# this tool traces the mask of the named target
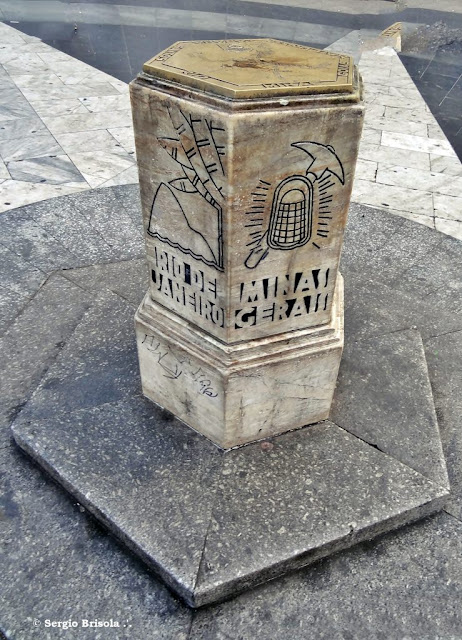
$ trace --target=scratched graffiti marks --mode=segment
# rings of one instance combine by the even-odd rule
[[[190,358],[178,355],[169,345],[163,345],[154,335],[145,334],[141,343],[148,351],[154,355],[157,363],[162,370],[164,377],[171,380],[177,380],[182,377],[188,379],[194,383],[197,391],[199,394],[213,398],[218,396],[213,387],[212,382],[204,370],[191,362]]]
[[[223,271],[223,210],[225,186],[225,172],[223,160],[225,155],[225,129],[210,119],[186,114],[175,106],[170,106],[169,115],[174,135],[158,138],[159,144],[177,164],[180,171],[178,176],[168,182],[161,182],[154,195],[147,232],[148,234],[213,267]]]
[[[297,166],[294,172],[274,186],[270,183],[261,179],[252,193],[252,204],[246,214],[245,226],[249,231],[249,240],[247,244],[249,252],[244,264],[248,269],[254,269],[266,258],[270,250],[292,250],[310,243],[316,248],[320,250],[322,241],[327,238],[329,233],[329,223],[332,219],[333,191],[337,184],[344,185],[345,179],[343,166],[333,147],[310,141],[292,143],[292,147],[299,149],[307,154],[309,158],[308,164],[301,168],[300,159],[296,160]]]

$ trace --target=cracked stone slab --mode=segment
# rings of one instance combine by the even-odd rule
[[[251,639],[268,640],[405,640],[455,639],[460,637],[461,619],[459,603],[462,590],[462,523],[444,512],[420,522],[358,545],[281,579],[266,584],[226,602],[199,610],[194,614],[189,640],[246,640]]]
[[[0,243],[0,287],[17,294],[25,299],[32,296],[35,292],[47,278],[47,274],[38,269],[18,255]]]
[[[407,330],[375,338],[356,341],[347,340],[342,358],[336,391],[330,417],[338,425],[417,471],[432,481],[444,487],[449,487],[447,471],[428,373],[423,344],[417,330]]]
[[[462,351],[462,330],[429,339],[425,344],[426,351],[441,434],[442,445],[447,461],[451,487],[451,495],[446,506],[446,510],[462,521],[462,397],[460,391],[460,384],[462,380],[462,363],[460,355]]]
[[[133,323],[135,307],[110,292],[104,292],[99,295],[91,308],[83,318],[53,364],[49,369],[23,411],[24,416],[39,419],[47,418],[57,411],[66,412],[116,401],[141,393]]]
[[[1,442],[7,434],[6,428],[21,409],[60,350],[92,302],[91,295],[58,275],[54,275],[46,282],[19,316],[0,339],[0,358],[3,370],[0,382],[0,393],[3,401],[0,413],[0,422],[2,427]]]
[[[33,267],[38,268],[47,273],[60,268],[67,264],[72,264],[77,260],[76,256],[42,228],[33,218],[33,207],[26,207],[22,209],[4,213],[0,217],[0,230],[2,244],[19,255]]]
[[[131,185],[119,187],[91,190],[74,199],[77,208],[112,248],[118,260],[144,256],[144,241],[141,208],[139,197],[139,187]]]
[[[109,290],[137,306],[144,297],[149,285],[148,270],[146,261],[143,257],[142,259],[134,259],[125,261],[91,266],[68,270],[62,273],[65,277],[88,291],[97,292],[104,290]]]
[[[258,443],[227,453],[221,452],[186,426],[150,406],[139,397],[128,401],[54,416],[42,421],[20,418],[12,428],[15,441],[151,568],[191,606],[197,607],[225,598],[363,540],[416,519],[442,507],[447,491],[411,469],[328,422],[278,437],[267,452]]]
[[[94,515],[134,551],[171,586],[185,598],[193,592],[211,514],[212,504],[210,487],[216,467],[221,465],[221,451],[210,442],[143,398],[137,397],[125,401],[54,416],[42,421],[19,420],[15,433],[25,450],[37,460]],[[32,452],[30,436],[36,441],[38,457]],[[68,460],[67,471],[60,463],[66,456]],[[71,467],[75,471],[68,476]]]
[[[29,299],[13,291],[0,287],[0,335],[3,335],[10,325],[11,325],[15,318],[27,304]]]
[[[460,275],[462,268],[462,256],[460,250],[460,241],[411,221],[368,206],[353,204],[350,209],[341,264],[341,270],[345,277],[345,286],[348,286],[348,276],[354,279],[355,283],[364,278],[410,295],[414,293],[421,297],[439,290],[453,287],[460,292]],[[392,310],[400,311],[397,303]],[[449,295],[445,301],[450,301]]]
[[[168,583],[191,606],[198,607],[227,597],[442,508],[449,489],[329,421],[260,443],[224,452],[155,405],[137,396],[137,360],[133,340],[132,307],[112,294],[104,292],[86,315],[12,428],[15,441],[133,551]],[[350,367],[345,375],[356,377],[359,360],[371,377],[381,373],[386,398],[367,418],[358,409],[358,421],[367,425],[376,418],[381,423],[387,402],[396,403],[404,411],[411,392],[426,407],[429,387],[418,381],[414,386],[397,385],[394,398],[386,394],[392,379],[409,366],[410,350],[422,376],[425,362],[421,344],[414,335],[407,344],[401,335],[401,348],[388,348],[395,356],[382,371],[372,355],[365,359],[364,351],[352,349]],[[406,414],[393,435],[405,447],[408,443]],[[376,387],[365,388],[363,402],[372,406],[379,400]],[[421,433],[436,425],[422,414]],[[375,349],[385,354],[386,335]],[[354,410],[347,406],[346,417],[354,421]]]
[[[442,333],[462,329],[462,317],[459,311],[462,304],[462,255],[459,241],[412,222],[366,206],[352,205],[350,212],[341,264],[345,285],[345,336],[354,339],[362,337],[376,336],[413,327],[419,330],[423,339]]]
[[[12,444],[7,448],[0,450],[0,484],[2,515],[1,525],[3,553],[2,558],[2,614],[0,624],[0,636],[14,640],[29,640],[34,637],[61,640],[63,636],[80,640],[95,640],[98,636],[123,640],[187,640],[191,616],[191,612],[146,570],[145,566],[124,549],[78,504],[70,500],[63,490],[53,483]],[[44,629],[46,618],[53,620],[78,620],[78,630]],[[119,622],[119,628],[105,629],[83,628],[80,620],[111,620]],[[34,619],[40,620],[42,629],[36,632],[33,623]]]
[[[426,635],[456,637],[460,629],[461,525],[457,520],[445,513],[332,556],[296,573],[263,585],[220,605],[203,608],[196,613],[189,637],[190,614],[148,573],[134,557],[127,554],[69,500],[67,495],[17,452],[12,460],[0,453],[4,479],[12,480],[4,496],[14,501],[2,525],[8,526],[8,544],[5,562],[2,632],[13,640],[30,640],[31,620],[47,610],[54,619],[67,619],[73,611],[78,618],[90,615],[107,619],[114,610],[122,612],[133,628],[119,632],[121,638],[141,640],[149,636],[169,639],[212,640],[220,637],[304,640],[309,636],[327,640],[352,638],[368,640],[376,636],[422,638]],[[426,244],[425,228],[379,210],[352,204],[342,260],[347,292],[347,340],[417,325],[423,335],[442,337],[437,345],[433,338],[424,341],[450,478],[454,488],[446,508],[457,515],[457,442],[460,411],[456,401],[462,391],[457,367],[460,345],[440,335],[462,328],[461,314],[446,312],[446,303],[460,309],[461,296],[456,287],[452,298],[442,292],[431,309],[433,292],[460,278],[460,242],[431,230],[430,235],[442,239],[427,256],[418,252],[412,236]],[[387,286],[381,276],[380,260],[368,261],[370,252],[390,240],[402,249],[385,271],[394,287]],[[137,197],[136,188],[129,188],[120,200],[125,208]],[[422,296],[428,296],[430,302],[414,314],[413,307]],[[87,635],[79,628],[79,640],[94,640],[93,630]],[[407,255],[408,239],[413,245],[412,264]],[[399,326],[392,323],[394,313],[401,313]],[[378,313],[384,319],[370,328]],[[62,267],[73,267],[72,263],[62,261]],[[28,207],[14,211],[18,216]],[[109,195],[112,188],[99,190]]]
[[[31,214],[34,220],[49,234],[53,236],[76,257],[75,265],[90,264],[114,259],[115,255],[113,248],[108,244],[103,236],[94,227],[89,224],[87,217],[83,215],[76,205],[76,200],[64,197],[59,199],[54,198],[30,205]]]
[[[258,444],[242,448],[225,456],[218,493],[196,588],[196,605],[221,599],[292,570],[297,569],[363,540],[368,539],[441,508],[447,491],[390,457],[382,453],[328,421],[274,439],[273,448],[264,454]]]

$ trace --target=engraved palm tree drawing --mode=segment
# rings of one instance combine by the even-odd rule
[[[225,153],[225,129],[212,121],[205,118],[186,114],[176,107],[170,107],[169,112],[170,120],[174,130],[174,136],[158,138],[160,145],[178,165],[181,169],[181,174],[167,182],[161,182],[154,195],[147,232],[148,234],[213,267],[223,271],[223,250],[222,217],[225,183],[225,173],[223,161]]]
[[[299,157],[294,158],[293,172],[283,179],[274,187],[267,181],[260,179],[259,183],[252,194],[253,204],[246,213],[249,217],[246,226],[250,229],[248,246],[249,252],[244,265],[250,269],[256,268],[267,256],[270,250],[290,250],[306,245],[310,240],[314,247],[320,249],[319,242],[328,237],[329,229],[329,222],[332,218],[331,205],[333,198],[332,190],[337,181],[344,186],[345,178],[343,166],[332,146],[310,141],[291,143],[291,146],[306,153],[311,158],[305,171],[300,174],[301,162]],[[270,206],[269,224],[263,229],[264,215]]]

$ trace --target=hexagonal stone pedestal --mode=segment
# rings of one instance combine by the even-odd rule
[[[351,57],[271,39],[177,42],[144,65],[144,71],[130,84],[147,254],[151,274],[149,291],[135,316],[143,394],[224,448],[240,445],[325,419],[329,414],[343,346],[343,298],[339,262],[363,119],[362,87]]]
[[[342,362],[331,420],[226,452],[140,396],[132,321],[133,307],[111,294],[103,292],[87,314],[12,427],[15,441],[190,605],[196,608],[226,597],[442,508],[449,489],[422,344],[418,332],[409,330],[348,344]]]

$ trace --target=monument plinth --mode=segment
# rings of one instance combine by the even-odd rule
[[[143,393],[225,449],[328,418],[343,346],[343,289],[338,267],[363,119],[360,79],[350,57],[280,41],[248,39],[176,43],[145,64],[143,72],[130,85],[151,286],[135,317]]]

